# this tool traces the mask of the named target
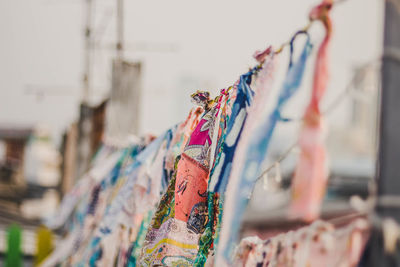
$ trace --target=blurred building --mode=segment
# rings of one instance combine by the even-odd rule
[[[105,119],[107,99],[98,104],[94,104],[82,103],[80,106],[80,114],[78,123],[77,158],[76,173],[76,177],[81,177],[88,169],[92,158],[101,144],[105,126]]]
[[[56,208],[59,198],[58,188],[60,181],[60,173],[59,169],[61,160],[59,153],[51,141],[49,131],[42,127],[0,127],[0,212],[3,218],[12,216],[21,217],[21,220],[29,219],[38,220],[52,213]]]
[[[26,191],[26,182],[23,174],[24,170],[25,151],[28,140],[33,132],[33,129],[28,127],[22,128],[4,126],[0,128],[0,198],[1,206],[4,206],[11,210],[17,211],[20,204]]]

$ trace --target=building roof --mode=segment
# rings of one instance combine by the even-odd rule
[[[33,132],[33,128],[29,127],[24,127],[0,126],[0,139],[28,139],[31,135]]]

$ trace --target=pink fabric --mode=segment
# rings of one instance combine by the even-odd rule
[[[188,156],[196,161],[204,167],[209,168],[210,164],[210,150],[212,142],[216,120],[217,115],[219,111],[220,106],[218,102],[217,105],[208,110],[203,116],[193,131],[187,144],[184,149],[184,153]]]
[[[173,171],[176,157],[181,154],[188,141],[190,136],[195,128],[199,122],[199,116],[203,113],[204,109],[201,107],[196,107],[191,110],[186,120],[178,126],[178,128],[171,142],[170,147],[170,151],[168,151],[166,159],[165,168],[170,171]]]
[[[350,267],[357,266],[361,256],[363,249],[368,238],[368,223],[363,219],[358,219],[341,228],[335,228],[332,224],[325,222],[317,221],[309,226],[275,236],[267,240],[262,240],[257,237],[247,237],[241,241],[235,253],[235,262],[234,266],[272,266],[283,267],[287,266],[300,267],[309,267],[332,266]]]
[[[202,119],[199,123],[197,128],[194,130],[191,138],[188,144],[188,146],[199,145],[204,146],[202,145],[206,145],[206,143],[211,144],[211,139],[209,135],[209,129],[208,120]]]
[[[326,157],[326,151],[324,141],[324,127],[320,110],[319,104],[326,90],[328,79],[328,64],[327,51],[331,33],[331,21],[329,16],[329,12],[332,2],[331,0],[325,0],[311,11],[310,18],[321,20],[325,26],[326,34],[317,55],[316,65],[314,74],[313,87],[311,99],[304,116],[304,122],[299,137],[300,157],[295,172],[292,188],[292,203],[289,212],[289,217],[301,218],[306,221],[312,221],[319,217],[321,203],[325,194],[326,183],[328,176]]]
[[[256,51],[253,56],[257,61],[261,63],[264,62],[265,58],[272,52],[272,46],[270,46],[263,51]]]

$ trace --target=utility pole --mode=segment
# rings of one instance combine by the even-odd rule
[[[400,0],[385,0],[384,38],[384,49],[381,74],[382,74],[382,84],[380,110],[379,151],[377,169],[377,198],[375,210],[378,216],[378,220],[373,226],[370,242],[364,255],[366,258],[366,266],[400,266],[400,260],[398,257],[399,250],[398,245],[393,255],[385,251],[383,229],[382,230],[381,219],[388,218],[394,219],[400,225],[400,165],[398,161],[400,157],[400,140],[399,142],[400,130],[400,67]]]
[[[117,59],[118,61],[122,61],[123,59],[123,54],[124,44],[123,46],[124,40],[124,27],[123,0],[117,0],[117,41],[116,45],[117,55]]]
[[[400,225],[400,165],[397,163],[400,158],[400,143],[399,139],[400,135],[400,60],[400,0],[386,0],[385,5],[384,47],[384,54],[382,62],[382,86],[381,103],[380,126],[379,160],[378,173],[378,195],[379,199],[377,207],[377,212],[382,216],[393,217]],[[390,205],[391,200],[395,200],[396,207]]]
[[[92,57],[91,52],[92,54],[92,18],[93,0],[86,0],[86,21],[84,34],[85,36],[85,53],[84,66],[83,87],[82,103],[87,103],[89,99],[91,83],[91,73]]]
[[[124,58],[124,21],[123,10],[124,12],[123,0],[116,0],[116,43],[115,47],[116,51],[116,58],[113,62],[112,79],[112,85],[109,102],[107,108],[106,131],[106,135],[108,138],[124,142],[130,138],[134,134],[138,134],[139,130],[140,109],[141,87],[141,63],[139,62],[134,63],[126,61]]]

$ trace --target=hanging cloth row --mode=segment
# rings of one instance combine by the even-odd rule
[[[326,154],[324,146],[324,130],[320,102],[326,89],[328,77],[327,51],[331,35],[331,21],[329,14],[334,2],[330,0],[325,0],[311,11],[309,25],[295,34],[288,43],[275,50],[270,47],[254,55],[259,64],[240,77],[233,85],[221,90],[219,95],[212,100],[208,92],[199,91],[192,95],[192,100],[198,106],[191,110],[185,121],[172,127],[151,142],[136,140],[136,144],[123,148],[117,148],[104,145],[94,159],[90,170],[64,198],[58,213],[46,224],[52,228],[63,228],[68,233],[42,266],[53,266],[57,264],[64,266],[213,266],[231,266],[239,253],[234,251],[239,239],[239,230],[248,199],[262,170],[276,125],[281,121],[286,121],[281,115],[284,107],[300,87],[313,46],[308,31],[311,22],[320,21],[324,25],[326,34],[317,54],[311,98],[304,114],[303,123],[299,138],[300,156],[295,172],[293,184],[293,200],[289,210],[290,215],[310,222],[318,218],[327,180]],[[272,111],[266,105],[272,86],[278,55],[287,45],[290,49],[290,56],[287,72]],[[277,250],[257,240],[254,246],[258,248],[252,254],[267,253],[269,257],[278,258],[265,251]],[[294,54],[297,37],[302,35],[306,36],[306,41],[299,55]],[[248,266],[258,266],[255,260],[250,261],[239,256],[240,260]]]

